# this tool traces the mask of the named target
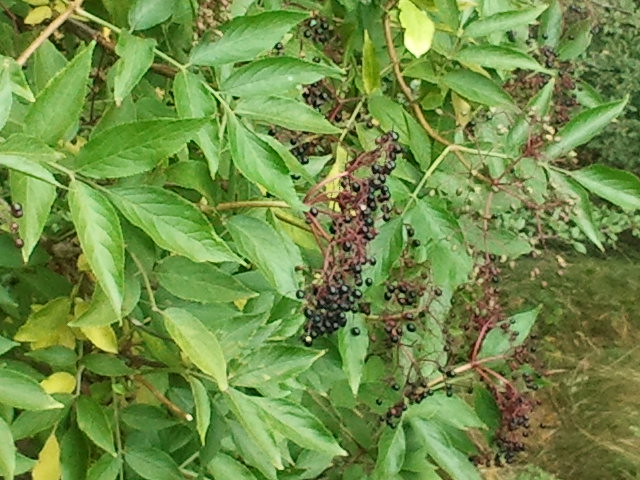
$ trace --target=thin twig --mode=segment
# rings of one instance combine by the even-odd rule
[[[170,400],[163,394],[158,390],[150,382],[140,375],[134,375],[134,380],[146,387],[153,395],[173,413],[177,416],[189,422],[193,420],[193,416],[189,413],[185,412],[178,406]]]
[[[268,201],[256,200],[254,201],[250,200],[248,201],[238,201],[234,202],[220,203],[216,205],[211,207],[205,206],[204,209],[207,210],[211,209],[219,211],[236,209],[241,208],[290,208],[289,204],[283,201]]]
[[[23,66],[34,52],[61,26],[74,12],[80,8],[84,1],[85,0],[76,0],[69,4],[66,10],[53,20],[40,34],[21,54],[16,61],[21,66]]]
[[[148,277],[144,269],[142,264],[135,254],[129,252],[132,259],[136,265],[143,280],[144,285],[148,295],[151,307],[154,312],[161,312],[157,305],[153,291]]]

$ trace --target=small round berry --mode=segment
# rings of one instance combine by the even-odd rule
[[[382,405],[383,402],[382,399],[378,398],[377,400],[376,398],[376,403],[378,406]]]
[[[13,233],[17,233],[19,229],[19,225],[15,222],[12,222],[10,225],[10,231]]]
[[[19,237],[15,239],[14,243],[16,248],[20,249],[24,247],[24,240]]]
[[[441,296],[443,293],[442,289],[438,287],[437,286],[434,290],[434,294],[437,296]]]
[[[351,334],[354,336],[359,336],[361,334],[361,330],[357,327],[353,327],[351,330]]]
[[[399,391],[400,389],[400,385],[396,383],[395,383],[390,387],[395,391]]]
[[[369,277],[367,277],[364,281],[365,285],[369,287],[373,285],[373,279]]]
[[[411,238],[412,237],[415,235],[415,230],[413,227],[409,226],[406,227],[407,236]]]
[[[279,51],[283,49],[284,47],[283,43],[281,42],[277,42],[274,47],[275,50]]]
[[[410,322],[411,323],[407,323],[406,327],[408,332],[415,332],[416,330],[416,326],[415,324]]]
[[[421,244],[420,240],[416,239],[415,238],[412,242],[412,246],[415,247],[419,247]]]
[[[320,213],[316,207],[311,207],[309,211],[309,214],[315,217]]]
[[[299,299],[303,299],[305,296],[305,291],[300,289],[296,291],[296,297]]]

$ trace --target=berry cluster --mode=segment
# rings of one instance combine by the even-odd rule
[[[9,230],[12,235],[14,235],[14,243],[16,247],[20,249],[24,246],[24,241],[19,235],[19,226],[17,222],[11,221],[9,224]],[[17,203],[12,203],[9,207],[10,215],[15,219],[23,217],[24,213],[23,208],[21,204],[16,202]]]
[[[367,265],[376,265],[376,258],[368,256],[367,245],[377,236],[376,221],[380,211],[383,220],[390,220],[390,190],[385,184],[389,175],[396,167],[396,158],[404,149],[397,143],[398,135],[394,132],[388,132],[377,139],[377,148],[358,156],[347,165],[345,171],[334,178],[326,180],[312,188],[305,201],[311,206],[305,217],[320,245],[327,243],[324,249],[324,265],[317,278],[306,291],[300,290],[297,297],[305,300],[304,314],[307,319],[303,341],[309,346],[317,336],[331,333],[346,325],[348,312],[361,312],[366,314],[370,311],[368,305],[361,300],[363,296],[362,285],[371,286],[374,281],[370,278],[363,278],[363,271]],[[322,188],[333,182],[339,182],[340,188],[338,192],[321,192]],[[321,223],[320,216],[329,218],[328,229]],[[319,209],[316,205],[327,204],[332,208]]]
[[[324,53],[330,58],[338,64],[342,61],[343,52],[341,36],[326,17],[315,16],[308,19],[302,24],[301,29],[303,38],[321,46]]]

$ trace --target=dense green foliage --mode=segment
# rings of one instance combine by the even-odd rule
[[[602,250],[602,235],[594,225],[590,193],[629,212],[640,209],[640,181],[635,175],[600,164],[576,170],[574,153],[624,111],[627,97],[605,102],[579,94],[569,64],[586,50],[591,38],[589,21],[565,23],[560,2],[496,0],[476,1],[325,2],[141,0],[85,1],[3,0],[0,18],[0,156],[1,176],[0,306],[5,316],[0,331],[0,471],[8,479],[30,471],[35,480],[183,479],[479,479],[479,466],[510,464],[525,447],[544,369],[529,337],[540,308],[512,312],[502,305],[499,285],[504,264],[539,248],[554,217],[580,231],[585,239]],[[537,227],[530,232],[512,221],[520,212]],[[56,34],[44,30],[48,20],[63,24]]]

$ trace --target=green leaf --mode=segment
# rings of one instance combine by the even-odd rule
[[[490,106],[513,106],[513,99],[497,84],[483,75],[467,70],[453,70],[444,75],[441,80],[444,85],[469,100],[482,104]]]
[[[570,217],[589,239],[600,251],[604,251],[604,247],[601,241],[599,232],[594,222],[592,213],[591,204],[588,197],[588,193],[574,180],[553,170],[547,170],[552,186],[573,202],[570,212]]]
[[[89,371],[102,376],[108,376],[113,377],[129,375],[135,373],[135,370],[127,366],[124,360],[115,356],[103,353],[93,353],[83,357],[81,363]]]
[[[275,430],[301,447],[334,455],[341,455],[346,456],[347,452],[341,448],[331,434],[318,419],[307,410],[298,404],[285,399],[265,398],[261,397],[253,399],[262,409],[263,414]]]
[[[89,451],[86,439],[75,425],[71,425],[69,429],[64,434],[60,443],[60,455],[61,477],[64,480],[85,480],[89,458]]]
[[[193,118],[213,117],[216,113],[216,101],[206,89],[202,79],[185,69],[177,74],[173,83],[173,90],[176,107],[179,117],[184,119]],[[218,169],[220,157],[218,133],[214,122],[210,121],[200,128],[193,139],[201,149],[207,161],[210,177],[214,177]]]
[[[19,343],[15,342],[12,341],[2,336],[0,336],[0,355],[2,355],[13,348],[19,345]]]
[[[174,154],[196,135],[199,130],[208,121],[205,119],[154,119],[116,125],[93,136],[81,150],[75,162],[75,169],[80,173],[92,178],[117,178],[135,175],[153,169],[158,162]]]
[[[121,316],[121,312],[117,312],[102,288],[98,284],[94,290],[92,298],[88,307],[80,316],[69,323],[69,326],[76,327],[95,327],[106,326],[119,320]]]
[[[622,208],[632,210],[640,209],[640,179],[632,173],[602,165],[596,164],[579,170],[571,171],[570,175],[585,188],[595,194]]]
[[[281,345],[269,345],[251,353],[242,360],[242,364],[236,369],[230,377],[231,383],[235,386],[241,386],[257,388],[269,382],[283,382],[309,369],[314,362],[326,352],[322,351],[311,351],[306,348]]]
[[[11,83],[12,93],[22,98],[28,102],[34,102],[35,99],[31,90],[25,78],[24,72],[21,66],[12,58],[0,55],[0,59],[1,63],[0,68],[9,72]],[[46,45],[46,41],[38,50]],[[48,80],[52,75],[46,78]]]
[[[600,133],[614,119],[622,113],[628,101],[628,97],[619,101],[607,103],[581,112],[569,121],[557,134],[559,140],[548,145],[543,153],[548,159],[554,159],[562,156],[568,153],[575,148],[587,142]]]
[[[3,67],[0,71],[0,131],[3,129],[9,117],[11,110],[13,100],[11,82],[9,68]]]
[[[378,442],[378,453],[374,473],[374,479],[385,480],[401,472],[405,458],[406,448],[406,442],[404,429],[401,423],[393,429],[385,428]]]
[[[2,417],[0,417],[0,472],[5,480],[13,480],[14,478],[16,463],[16,455],[17,451],[11,431],[8,425]]]
[[[526,9],[502,12],[474,21],[465,28],[464,35],[470,37],[483,37],[498,32],[506,32],[522,25],[528,24],[534,21],[547,7],[546,5],[539,6]]]
[[[379,121],[383,129],[396,131],[399,135],[399,141],[403,144],[409,146],[414,157],[419,164],[425,169],[431,163],[431,140],[419,123],[402,106],[383,95],[373,95],[368,102],[369,112]]]
[[[162,261],[159,265],[156,272],[160,285],[171,293],[181,298],[202,303],[224,303],[254,297],[258,294],[247,288],[232,276],[208,263],[195,263],[186,258],[177,256],[171,256]]]
[[[421,403],[410,406],[406,414],[406,418],[418,417],[427,420],[435,419],[441,422],[462,430],[473,428],[478,428],[485,429],[486,425],[478,416],[474,410],[468,403],[458,396],[449,397],[441,392],[437,392],[436,394]]]
[[[6,141],[0,143],[0,155],[19,157],[26,159],[31,163],[38,163],[40,164],[57,161],[64,158],[64,155],[55,150],[44,143],[38,138],[19,133],[11,135]]]
[[[171,17],[176,9],[176,0],[135,0],[135,2],[129,11],[128,16],[128,21],[132,31],[148,29],[165,21]]]
[[[226,422],[231,432],[233,440],[244,462],[256,468],[265,477],[269,480],[277,480],[276,470],[267,456],[263,454],[260,447],[240,424],[229,418]],[[263,428],[267,428],[266,423]],[[263,420],[258,417],[258,420]]]
[[[361,315],[355,315],[349,324],[350,328],[343,328],[338,333],[338,347],[342,362],[342,368],[347,378],[351,391],[355,397],[358,393],[362,377],[369,344],[369,336],[366,322]],[[357,336],[353,336],[350,331],[354,327],[359,328],[361,333]]]
[[[109,454],[105,453],[92,465],[87,474],[86,480],[116,480],[121,468],[121,462],[120,458],[115,458]]]
[[[74,180],[70,183],[69,202],[72,219],[77,231],[80,244],[88,262],[100,285],[108,297],[116,313],[120,313],[122,305],[124,285],[124,242],[119,219],[115,210],[109,201],[101,192],[90,187],[83,183]]]
[[[22,256],[25,263],[29,260],[31,254],[38,243],[50,214],[51,208],[56,198],[56,187],[46,182],[41,181],[31,176],[25,175],[16,171],[10,173],[11,199],[22,204],[24,215],[15,221],[19,224],[20,236],[23,240]],[[27,160],[23,157],[22,159],[26,165]],[[0,162],[3,157],[0,153]]]
[[[342,73],[336,68],[314,63],[291,57],[274,57],[254,61],[237,69],[223,81],[221,87],[223,91],[235,96],[251,96],[271,95],[288,91],[301,84],[308,84],[313,83],[325,77],[340,78]]]
[[[178,308],[169,308],[163,312],[165,327],[175,342],[190,360],[201,370],[215,379],[220,390],[224,392],[228,389],[226,361],[219,343],[214,333],[208,329],[200,320],[186,311]]]
[[[131,404],[121,411],[121,419],[126,425],[136,430],[145,431],[157,431],[169,428],[175,426],[179,421],[168,416],[165,408],[158,406],[147,405],[139,403],[137,404]]]
[[[203,446],[206,441],[206,437],[211,418],[211,401],[207,391],[203,384],[194,377],[190,376],[188,379],[190,384],[196,411],[196,428]]]
[[[280,470],[283,469],[281,454],[270,432],[272,428],[266,424],[259,414],[260,408],[255,403],[255,398],[244,394],[237,390],[230,388],[225,397],[228,405],[236,418],[250,438],[260,449],[271,465]]]
[[[257,480],[256,478],[247,467],[230,456],[223,453],[218,453],[207,466],[208,472],[213,476],[215,480]]]
[[[111,427],[111,423],[107,416],[104,407],[100,406],[93,398],[85,396],[79,396],[76,401],[76,411],[78,428],[86,434],[89,439],[99,447],[115,457],[116,453],[114,446],[113,433]]]
[[[509,350],[522,344],[528,336],[539,314],[541,307],[539,306],[534,309],[519,313],[512,316],[508,319],[498,323],[486,336],[480,349],[479,358],[486,358],[506,354]],[[508,330],[503,330],[502,325],[503,323],[509,326]],[[512,340],[512,333],[516,333],[515,338]]]
[[[558,48],[557,55],[558,60],[563,61],[574,60],[586,51],[592,39],[592,35],[591,31],[592,27],[592,19],[584,19],[570,25],[566,30],[565,35]]]
[[[381,225],[378,230],[378,234],[371,243],[369,249],[370,255],[376,258],[376,264],[371,268],[367,274],[373,279],[375,284],[379,284],[387,280],[387,276],[392,266],[399,257],[402,249],[402,221],[399,217],[392,220]]]
[[[39,181],[39,183],[45,183],[56,186],[60,186],[50,171],[38,163],[24,157],[15,155],[9,155],[0,153],[0,165],[14,171],[30,177]]]
[[[380,88],[381,81],[380,74],[380,66],[376,54],[374,45],[370,38],[368,30],[364,30],[364,36],[362,66],[362,79],[365,93],[369,95],[376,90]]]
[[[217,235],[202,213],[192,204],[178,195],[160,187],[142,186],[138,187],[117,187],[109,190],[109,196],[120,211],[132,224],[138,227],[151,237],[156,244],[165,249],[186,257],[196,262],[211,262],[234,261],[239,260]]]
[[[408,51],[418,58],[430,50],[435,32],[435,24],[424,11],[418,8],[414,3],[409,0],[400,0],[398,5],[400,10],[399,18],[400,23],[404,30],[404,44]]]
[[[123,30],[119,36],[115,51],[120,58],[113,67],[115,73],[114,84],[114,97],[116,105],[120,106],[124,98],[128,96],[144,75],[151,66],[154,58],[154,49],[157,42],[153,39],[145,39],[134,36]]]
[[[48,144],[54,144],[64,136],[67,132],[77,121],[85,103],[85,98],[87,91],[87,83],[91,67],[92,52],[96,43],[92,42],[84,48],[61,70],[48,82],[46,86],[38,95],[35,102],[30,107],[23,122],[28,126],[28,133],[40,139]]]
[[[235,111],[236,114],[254,119],[260,120],[266,123],[278,125],[293,130],[328,134],[337,133],[341,130],[334,126],[320,113],[316,110],[298,101],[291,98],[270,96],[265,98],[259,97],[251,97],[241,100],[237,105]]]
[[[538,43],[555,49],[558,45],[563,29],[563,16],[562,7],[559,0],[551,0],[547,8],[540,17],[540,24],[538,30]]]
[[[62,408],[64,405],[58,402],[44,391],[40,385],[30,377],[22,373],[4,367],[0,369],[0,403],[25,410],[45,410]]]
[[[438,427],[437,423],[432,422],[428,422],[422,419],[413,418],[409,421],[413,429],[418,435],[421,442],[426,448],[427,452],[440,467],[450,475],[453,480],[482,480],[478,471],[468,459],[466,455],[455,448],[451,444],[444,433]]]
[[[555,79],[552,77],[536,94],[528,103],[526,110],[535,112],[536,117],[541,118],[547,115],[553,98],[553,94],[555,86]],[[519,150],[526,142],[534,127],[530,123],[530,119],[525,115],[519,115],[511,128],[507,137],[507,143],[512,150]]]
[[[298,287],[296,267],[303,264],[298,247],[288,238],[278,232],[270,225],[264,221],[252,217],[237,215],[229,220],[227,226],[233,238],[237,250],[254,264],[273,287],[281,294],[294,299]]]
[[[230,63],[251,60],[270,49],[293,27],[308,16],[306,12],[284,11],[271,11],[249,16],[239,16],[223,26],[223,37],[215,42],[207,42],[199,44],[193,49],[190,63],[196,65],[215,66]]]
[[[228,120],[228,132],[232,158],[235,166],[246,178],[261,185],[270,192],[278,196],[292,205],[297,207],[300,203],[287,169],[282,159],[272,147],[260,139],[243,125],[235,116],[231,115]]]
[[[462,63],[482,66],[499,70],[511,70],[520,69],[538,71],[547,71],[533,57],[513,48],[493,45],[479,45],[475,46],[467,46],[456,54],[455,59]]]
[[[156,448],[135,447],[126,447],[124,455],[125,461],[139,476],[147,480],[185,480],[176,462],[165,452]]]

